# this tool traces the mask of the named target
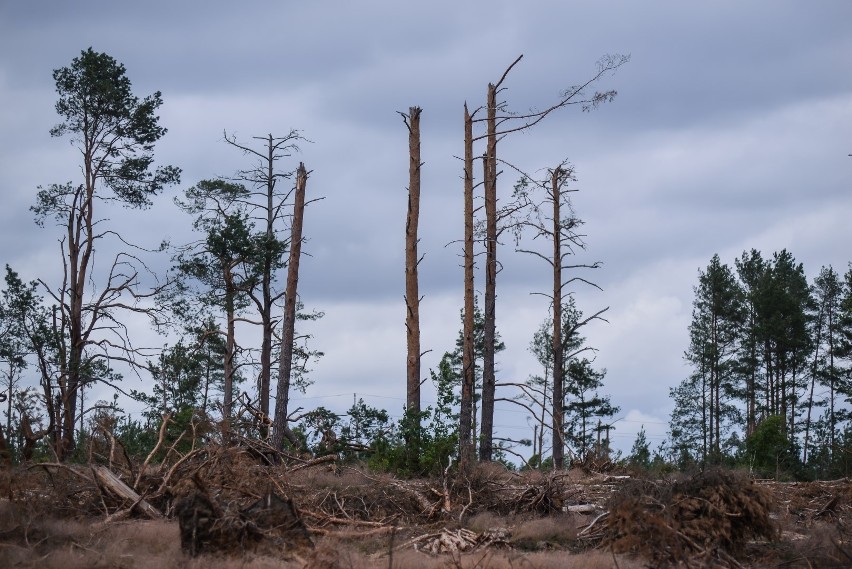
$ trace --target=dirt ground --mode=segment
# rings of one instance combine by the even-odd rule
[[[294,467],[266,466],[240,455],[185,461],[181,466],[138,472],[109,465],[117,477],[139,493],[134,503],[117,495],[94,474],[94,466],[32,465],[15,470],[0,505],[0,568],[236,568],[492,568],[787,567],[852,567],[852,481],[785,483],[750,480],[745,474],[720,471],[655,480],[577,470],[546,473],[514,473],[495,466],[479,468],[471,474],[430,480],[403,480],[325,461],[306,461]],[[291,497],[297,517],[271,517],[256,509],[270,496]],[[206,496],[205,506],[178,520],[182,505],[195,495]],[[305,542],[291,539],[304,533]]]

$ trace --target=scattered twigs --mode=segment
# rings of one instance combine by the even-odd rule
[[[318,521],[323,524],[349,525],[356,526],[360,526],[377,528],[381,527],[382,528],[389,527],[386,522],[379,522],[349,518],[340,518],[319,513],[304,509],[302,509],[301,514]]]
[[[206,452],[206,449],[201,448],[191,451],[182,457],[171,467],[163,478],[161,484],[155,494],[160,495],[168,485],[170,480],[176,471],[182,464],[200,454]]]

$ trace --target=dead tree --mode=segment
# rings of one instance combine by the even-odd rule
[[[573,170],[564,162],[551,170],[549,179],[542,183],[533,183],[533,188],[538,187],[543,193],[543,199],[537,199],[529,192],[530,178],[524,175],[516,193],[529,204],[527,217],[519,222],[519,227],[532,230],[534,240],[541,238],[549,242],[552,248],[549,256],[538,251],[518,248],[518,251],[531,254],[545,261],[552,268],[552,294],[539,293],[549,298],[552,306],[553,322],[551,342],[552,358],[552,396],[553,462],[554,468],[562,468],[564,464],[564,396],[566,346],[579,328],[594,320],[599,320],[608,307],[579,322],[563,337],[563,308],[566,296],[565,289],[571,283],[581,281],[600,289],[597,285],[579,275],[574,275],[566,280],[563,276],[563,270],[592,269],[600,267],[599,261],[589,264],[566,264],[566,259],[585,247],[584,236],[575,231],[583,222],[573,213],[568,195],[575,190],[568,188],[568,182],[574,181]]]
[[[606,74],[613,72],[630,59],[626,56],[606,56],[599,61],[597,73],[581,85],[574,86],[563,92],[559,101],[543,110],[533,110],[523,113],[510,112],[505,102],[498,102],[497,96],[502,84],[513,67],[523,58],[522,54],[507,68],[497,82],[488,85],[485,118],[473,122],[486,122],[486,133],[474,138],[473,142],[486,139],[485,165],[486,257],[485,309],[485,356],[483,362],[483,378],[480,459],[486,461],[491,460],[492,450],[495,379],[493,339],[496,328],[496,287],[498,234],[497,181],[497,142],[508,134],[530,129],[554,111],[572,105],[579,104],[586,110],[593,108],[604,102],[611,101],[616,95],[616,91],[596,92],[591,96],[586,97],[586,89]]]
[[[405,236],[405,292],[407,348],[407,381],[406,410],[412,431],[408,436],[407,442],[410,462],[416,461],[419,447],[420,413],[421,406],[420,395],[421,348],[420,335],[418,266],[421,259],[418,255],[418,232],[421,182],[420,123],[421,107],[410,107],[408,115],[400,113],[409,133],[409,189]]]
[[[285,436],[295,445],[296,440],[287,423],[288,417],[289,395],[292,376],[293,348],[295,337],[295,324],[297,308],[297,292],[303,233],[303,221],[306,202],[305,198],[308,172],[301,162],[296,173],[295,199],[291,229],[290,250],[285,293],[285,303],[281,349],[272,442],[276,448],[282,448]]]
[[[482,416],[481,423],[479,459],[483,461],[492,460],[493,444],[493,420],[496,386],[494,340],[496,332],[496,287],[497,265],[497,179],[496,156],[497,147],[496,116],[497,110],[496,93],[506,74],[496,84],[489,83],[487,93],[487,142],[484,160],[484,188],[486,225],[486,249],[484,311],[485,320],[484,336],[483,374],[481,409]]]
[[[273,308],[284,292],[273,291],[274,274],[281,267],[282,253],[287,242],[277,239],[277,227],[285,216],[284,208],[292,193],[292,186],[281,192],[277,183],[292,177],[292,171],[277,171],[276,166],[281,159],[289,157],[299,150],[298,142],[303,139],[298,130],[292,130],[282,138],[271,135],[252,138],[263,142],[264,146],[258,150],[238,142],[234,136],[223,135],[225,142],[257,160],[257,165],[251,169],[238,171],[233,181],[244,182],[251,186],[245,198],[245,206],[254,212],[252,217],[263,226],[263,249],[260,261],[260,280],[257,288],[248,292],[258,312],[262,329],[258,394],[260,411],[266,416],[270,416],[270,401],[274,328],[277,320],[273,317]]]
[[[473,461],[474,449],[472,437],[473,405],[475,382],[474,312],[475,308],[474,289],[474,238],[473,175],[473,119],[465,102],[464,109],[464,277],[464,297],[462,359],[463,363],[461,392],[459,437],[461,469],[465,472]]]

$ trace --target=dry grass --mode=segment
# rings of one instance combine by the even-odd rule
[[[577,530],[572,516],[562,514],[554,516],[530,520],[522,523],[513,531],[511,542],[515,547],[523,550],[532,551],[546,549],[567,547],[574,543],[577,537]]]
[[[320,539],[316,550],[303,558],[282,559],[267,555],[218,556],[206,554],[192,559],[180,551],[177,523],[165,521],[131,521],[109,524],[97,523],[91,524],[66,521],[41,524],[37,529],[41,536],[53,531],[51,539],[28,543],[0,543],[0,567],[19,567],[23,569],[173,569],[362,569],[377,568],[410,569],[552,569],[562,568],[607,569],[617,567],[611,554],[597,551],[577,555],[564,552],[529,552],[490,550],[452,556],[431,556],[411,550],[396,551],[390,560],[385,551],[370,555],[360,551],[353,545],[332,537]],[[545,525],[528,523],[522,526],[529,535],[544,535],[550,532]],[[643,565],[619,555],[617,563],[620,569],[637,569]]]

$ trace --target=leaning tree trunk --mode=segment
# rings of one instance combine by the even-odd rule
[[[470,467],[474,457],[474,448],[472,438],[472,421],[475,380],[474,329],[474,256],[473,206],[473,150],[472,119],[465,102],[464,111],[464,279],[463,342],[462,350],[463,362],[460,413],[459,438],[461,467],[464,472]]]
[[[407,346],[407,387],[406,408],[411,430],[407,435],[407,442],[409,457],[409,464],[413,466],[419,461],[420,431],[420,370],[421,366],[418,269],[419,260],[418,253],[418,227],[419,221],[421,170],[420,145],[420,116],[423,109],[416,107],[410,107],[406,122],[409,130],[409,195],[405,234],[405,287]]]
[[[484,161],[484,183],[486,223],[486,272],[485,295],[482,402],[481,407],[482,413],[480,437],[480,461],[491,461],[493,448],[493,422],[496,378],[495,373],[496,302],[497,242],[496,151],[497,140],[496,131],[496,86],[489,83],[487,97],[487,149]]]
[[[561,241],[560,210],[561,202],[559,189],[561,170],[557,168],[552,172],[553,224],[553,330],[552,336],[553,368],[552,426],[553,466],[556,470],[564,467],[564,395],[563,391],[564,383],[564,353],[562,337],[562,282]]]
[[[295,335],[295,323],[297,307],[297,295],[298,275],[302,240],[303,218],[305,203],[306,186],[308,174],[302,162],[297,169],[295,193],[294,215],[291,230],[290,250],[285,297],[285,305],[277,390],[272,442],[277,449],[283,447],[285,435],[295,446],[297,442],[287,423],[288,417],[289,394],[292,374],[293,346]]]

